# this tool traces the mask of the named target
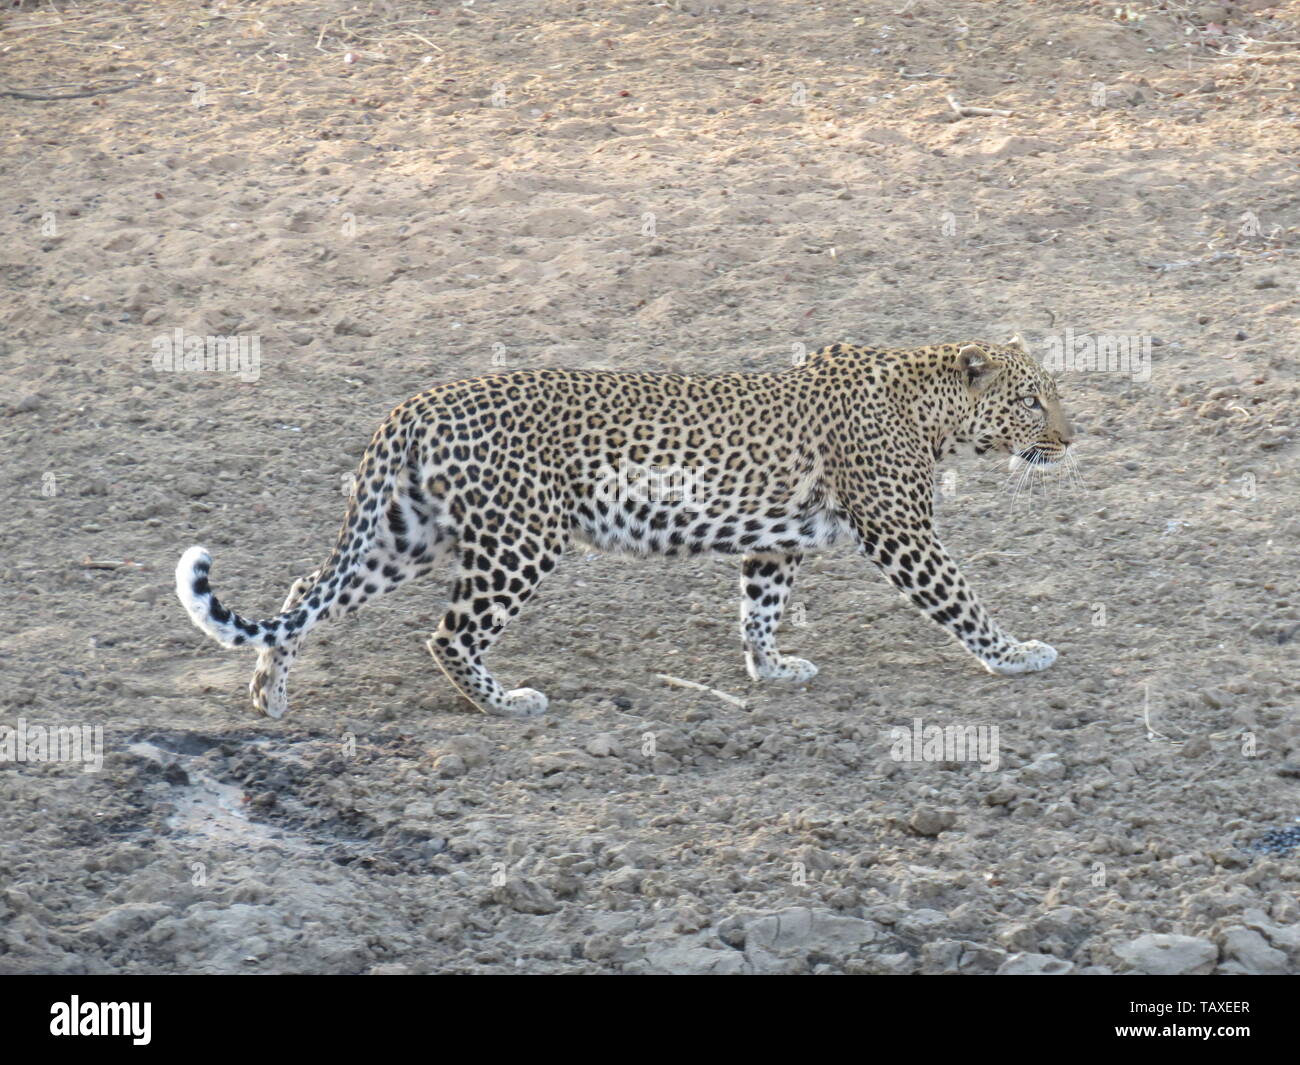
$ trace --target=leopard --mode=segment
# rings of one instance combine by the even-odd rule
[[[936,464],[953,454],[1007,456],[1013,465],[1049,468],[1064,462],[1074,434],[1055,381],[1016,337],[1006,342],[965,341],[902,349],[832,343],[779,370],[695,374],[559,368],[510,369],[432,387],[396,406],[375,432],[360,462],[335,545],[318,569],[294,581],[277,615],[253,621],[221,604],[210,586],[211,555],[199,545],[185,551],[176,568],[176,591],[195,626],[227,648],[255,648],[258,659],[249,688],[256,713],[280,719],[288,709],[287,678],[311,630],[435,571],[450,581],[449,603],[426,647],[455,690],[483,713],[522,718],[546,713],[549,699],[535,688],[506,689],[485,665],[485,656],[571,545],[644,555],[719,554],[740,555],[740,631],[746,671],[752,680],[808,683],[818,667],[778,649],[777,636],[803,555],[844,541],[872,563],[904,598],[952,636],[992,674],[1011,675],[1045,670],[1058,659],[1055,648],[1039,640],[1019,641],[994,621],[935,533]]]

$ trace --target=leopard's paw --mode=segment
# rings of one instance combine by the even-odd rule
[[[504,698],[500,713],[506,716],[521,717],[533,717],[542,715],[546,712],[549,704],[546,696],[542,693],[530,688],[522,688],[509,691]]]
[[[761,668],[751,663],[749,671],[753,680],[775,680],[805,683],[817,675],[819,669],[812,663],[804,659],[791,656],[782,656],[774,662],[768,662]]]
[[[1014,649],[992,661],[985,661],[985,667],[992,673],[1006,675],[1041,671],[1050,667],[1057,659],[1057,650],[1042,641],[1032,640],[1020,644]]]
[[[283,718],[288,709],[287,694],[283,680],[278,683],[271,680],[268,672],[259,671],[254,674],[249,686],[254,712],[259,715],[277,719]]]

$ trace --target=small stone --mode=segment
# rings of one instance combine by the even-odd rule
[[[822,872],[836,867],[837,862],[834,856],[828,851],[810,845],[806,845],[796,850],[794,857],[806,869],[818,872]]]
[[[908,826],[917,833],[924,836],[934,837],[953,826],[956,822],[955,812],[924,806],[914,810],[908,822]]]
[[[937,974],[954,974],[958,972],[962,953],[962,944],[957,940],[933,940],[922,945],[920,954],[921,972],[928,975]]]
[[[671,773],[681,766],[677,759],[667,753],[660,751],[655,754],[651,760],[650,765],[651,769],[656,773]]]
[[[598,932],[585,939],[582,946],[582,956],[588,960],[599,962],[626,962],[636,956],[636,949],[626,945],[621,938],[606,932]]]
[[[1033,954],[1033,948],[1038,945],[1040,937],[1038,933],[1028,925],[1023,923],[1016,923],[1000,928],[995,937],[998,943],[1009,950],[1015,952],[1017,957],[1027,954]]]
[[[679,729],[670,727],[653,730],[655,749],[670,755],[679,756],[688,752],[691,748],[687,736]]]
[[[1048,753],[1036,757],[1031,763],[1020,770],[1020,779],[1028,783],[1039,783],[1063,780],[1068,770],[1056,754]]]
[[[762,916],[746,923],[744,940],[746,953],[798,951],[803,952],[814,950],[845,956],[855,952],[876,939],[879,931],[874,922],[806,907],[793,907]]]
[[[621,748],[615,737],[608,733],[600,733],[586,743],[585,748],[587,753],[597,758],[616,757],[621,755]]]
[[[491,896],[495,901],[517,912],[538,915],[556,913],[560,908],[560,904],[550,890],[539,882],[512,875],[503,885],[494,889]]]
[[[670,945],[647,949],[645,957],[649,972],[677,975],[735,975],[747,971],[747,964],[744,955],[731,950],[712,949],[699,945]]]
[[[1007,958],[996,970],[996,975],[1063,975],[1071,973],[1075,968],[1074,963],[1051,955],[1035,953],[1016,953]]]
[[[437,758],[434,763],[434,769],[440,778],[451,779],[464,775],[467,771],[467,767],[464,761],[460,756],[453,754],[446,754]]]
[[[441,754],[458,756],[466,768],[476,768],[485,764],[489,761],[492,749],[490,743],[483,737],[472,733],[451,737],[435,752],[435,756]]]
[[[1208,850],[1204,853],[1216,864],[1226,869],[1243,868],[1249,864],[1250,858],[1231,847],[1216,847]]]
[[[545,776],[576,770],[590,769],[594,764],[591,757],[585,752],[577,749],[564,749],[532,756],[530,763]]]
[[[368,324],[350,316],[343,316],[335,325],[333,330],[336,335],[368,337],[373,336],[373,330]]]
[[[1218,940],[1226,961],[1219,967],[1219,971],[1251,975],[1285,975],[1288,970],[1286,954],[1270,946],[1259,932],[1239,926],[1235,926],[1225,930]]]
[[[906,952],[874,955],[874,961],[880,972],[887,975],[910,975],[916,972],[918,965],[916,958]]]
[[[1208,940],[1192,936],[1148,933],[1114,949],[1118,957],[1143,974],[1164,976],[1185,975],[1206,975],[1214,969],[1219,957],[1219,949]]]
[[[707,723],[697,728],[693,735],[694,742],[699,745],[709,747],[723,747],[729,738],[724,731],[711,723]]]

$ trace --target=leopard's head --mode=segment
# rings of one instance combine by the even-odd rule
[[[1046,371],[1027,353],[1017,337],[1003,345],[976,343],[963,345],[957,353],[955,366],[974,399],[974,412],[960,436],[979,454],[998,452],[1011,454],[1013,467],[1021,462],[1040,467],[1052,467],[1062,460],[1075,435],[1061,403],[1056,384]]]

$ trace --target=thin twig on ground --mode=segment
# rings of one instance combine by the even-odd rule
[[[655,676],[671,686],[706,692],[742,710],[748,709],[748,703],[743,699],[700,683],[669,675],[660,673]]]
[[[1008,110],[980,107],[961,104],[953,95],[949,94],[944,97],[949,105],[959,118],[970,117],[1013,117],[1015,112]]]
[[[110,94],[120,92],[144,83],[140,81],[132,81],[109,86],[90,89],[71,93],[55,94],[38,94],[23,90],[4,89],[0,87],[0,96],[9,96],[22,99],[40,101],[54,101]]]

